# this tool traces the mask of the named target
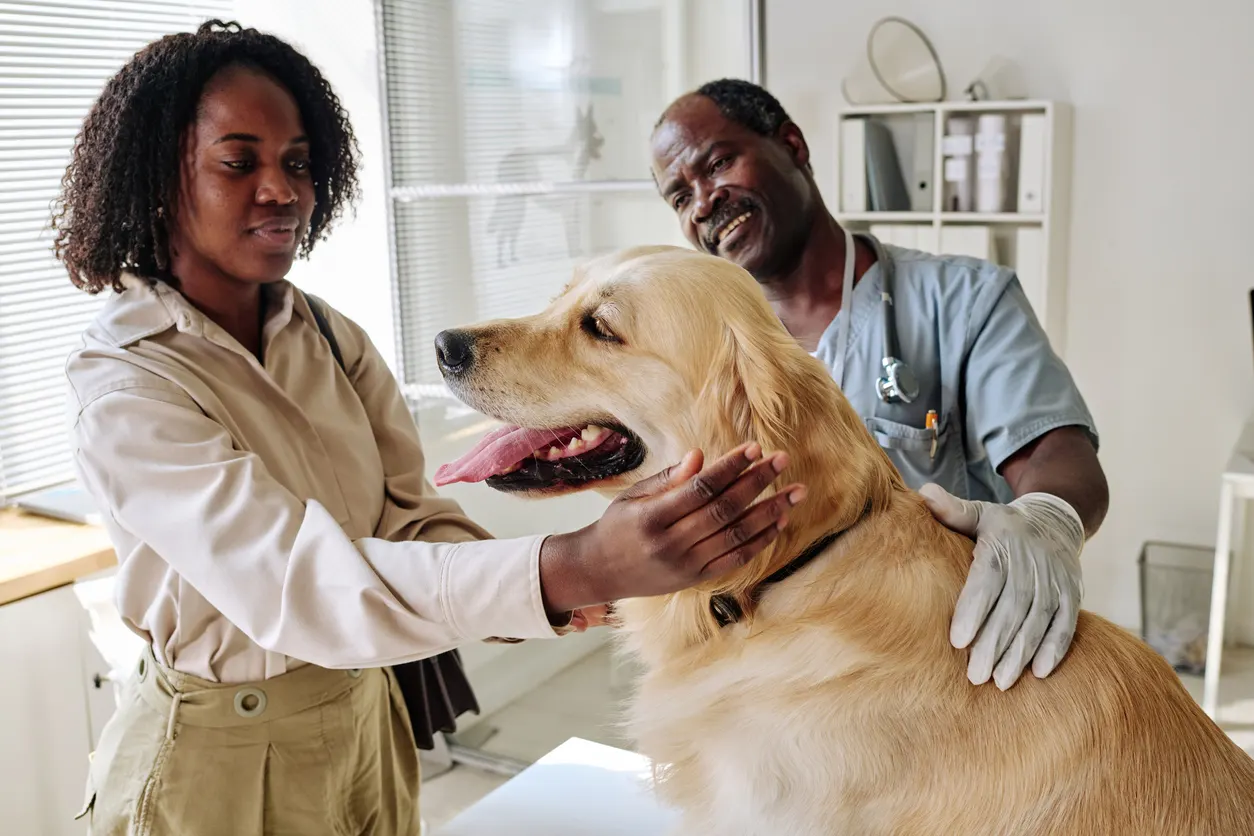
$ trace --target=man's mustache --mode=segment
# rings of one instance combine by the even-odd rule
[[[746,197],[734,202],[725,203],[715,211],[704,225],[704,231],[702,237],[703,243],[708,252],[712,253],[716,252],[718,245],[716,236],[719,230],[729,222],[749,211],[754,211],[757,207],[756,202]]]

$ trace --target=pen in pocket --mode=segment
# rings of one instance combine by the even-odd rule
[[[938,442],[938,416],[936,410],[929,410],[926,415],[925,424],[925,428],[931,431],[932,437],[930,452],[930,458],[934,459],[936,454]]]

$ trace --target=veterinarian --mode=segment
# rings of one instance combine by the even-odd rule
[[[1049,674],[1068,651],[1076,624],[1082,591],[1079,557],[1085,539],[1097,530],[1108,508],[1108,488],[1098,457],[1095,424],[1066,366],[1053,351],[1012,271],[981,260],[924,254],[884,245],[869,235],[850,236],[826,209],[812,172],[810,152],[803,134],[774,97],[759,86],[741,80],[719,80],[677,100],[662,115],[651,138],[653,177],[693,247],[734,261],[758,280],[787,329],[826,365],[909,485],[921,491],[939,521],[977,540],[972,568],[951,622],[951,642],[958,648],[970,646],[969,680],[1010,688],[1029,663],[1038,678]],[[891,304],[881,294],[891,288]]]
[[[277,38],[214,21],[194,32],[165,37],[140,51],[108,82],[77,137],[56,216],[56,251],[77,286],[90,293],[115,290],[68,361],[73,455],[82,482],[102,511],[118,556],[117,601],[121,616],[149,645],[93,755],[84,810],[93,834],[418,833],[419,766],[414,734],[392,667],[491,636],[546,638],[589,621],[577,608],[678,590],[733,568],[772,541],[804,489],[798,485],[749,508],[788,462],[751,444],[704,468],[697,452],[613,502],[601,519],[577,533],[495,541],[426,483],[420,439],[397,382],[363,330],[339,313],[307,298],[284,279],[297,255],[308,253],[356,193],[357,147],[347,116],[325,79],[305,57]]]

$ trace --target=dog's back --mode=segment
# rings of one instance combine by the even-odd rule
[[[950,752],[957,756],[942,768],[960,802],[938,804],[924,832],[970,832],[1000,821],[1003,833],[1254,834],[1254,762],[1196,704],[1168,663],[1132,634],[1095,614],[1082,611],[1070,652],[1056,671],[1043,681],[1028,674],[1004,694],[991,687],[974,688],[965,682],[966,652],[935,648],[945,682],[931,679],[936,710],[949,713]],[[928,532],[916,541],[935,551],[920,558],[957,567],[958,574],[931,573],[955,600],[969,564],[970,544],[939,526],[912,495],[900,499],[901,514]],[[903,684],[928,665],[926,658],[903,656]],[[947,831],[932,830],[946,811],[970,826]],[[984,809],[974,811],[970,780],[995,792],[980,792]],[[1003,794],[1016,801],[1000,810],[996,799]],[[952,613],[951,601],[935,615]]]
[[[903,706],[915,705],[917,727],[934,726],[932,747],[922,759],[931,766],[917,777],[931,787],[930,798],[891,832],[1042,834],[1254,834],[1254,762],[1196,704],[1168,663],[1131,633],[1092,613],[1082,611],[1071,650],[1055,673],[1042,680],[1027,674],[1006,693],[965,682],[966,652],[937,645],[969,564],[970,544],[942,529],[912,497],[902,497],[900,514],[931,530],[919,543],[933,553],[920,555],[919,561],[948,564],[959,572],[926,571],[929,581],[947,587],[951,597],[926,626],[933,643],[931,660],[882,647],[886,664],[902,693],[923,682],[914,695],[898,693]],[[880,576],[885,587],[919,573],[906,567]],[[904,615],[910,603],[901,599]]]
[[[645,678],[634,724],[644,750],[669,765],[659,785],[664,795],[737,833],[1046,834],[1254,834],[1254,763],[1198,708],[1167,663],[1127,632],[1092,613],[1082,613],[1071,651],[1056,671],[1043,681],[1026,674],[1009,692],[969,685],[965,677],[966,654],[947,643],[948,618],[966,575],[971,543],[938,525],[913,493],[901,492],[886,509],[762,601],[751,625],[735,625],[713,642],[673,655]]]

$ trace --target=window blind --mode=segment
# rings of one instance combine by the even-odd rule
[[[230,16],[232,1],[164,2],[160,0],[85,0],[0,2],[0,505],[14,495],[73,479],[64,416],[64,360],[102,301],[76,290],[51,252],[50,214],[75,136],[94,99],[107,81],[139,48],[168,33],[192,30],[207,18]]]
[[[575,262],[598,253],[639,243],[683,243],[670,209],[657,196],[650,176],[648,138],[656,120],[670,100],[702,81],[700,60],[693,60],[689,32],[709,29],[709,19],[722,20],[720,34],[739,31],[748,45],[752,4],[741,0],[381,0],[376,4],[383,68],[397,335],[401,373],[416,399],[444,397],[431,343],[439,329],[486,318],[517,316],[537,311],[568,281]],[[722,57],[722,73],[748,77],[754,70],[747,59],[730,67]],[[724,41],[717,52],[739,54]]]

